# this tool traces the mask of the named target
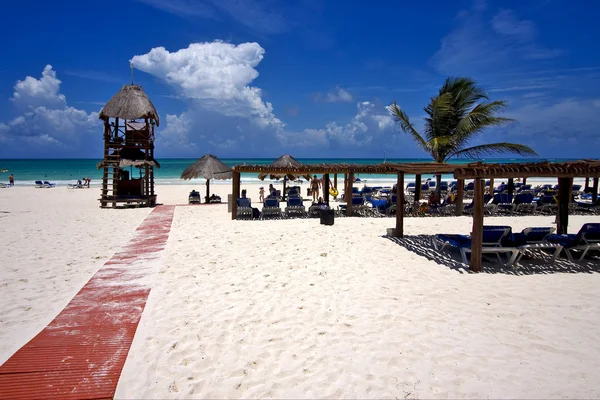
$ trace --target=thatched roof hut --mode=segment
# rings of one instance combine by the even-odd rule
[[[131,148],[121,148],[123,149],[112,151],[111,156],[119,154],[120,156],[119,164],[119,168],[130,167],[128,166],[141,167],[147,165],[155,167],[160,169],[160,163],[153,158],[147,159],[145,153],[141,149]],[[105,159],[96,165],[98,169],[104,168]]]
[[[295,169],[303,165],[295,159],[295,158],[288,154],[287,154],[280,157],[276,160],[270,164],[270,167],[285,168]],[[258,176],[259,179],[264,180],[268,175],[272,179],[280,179],[286,176],[290,180],[296,180],[296,175],[291,174],[279,175],[274,173],[268,174],[264,173],[260,173]],[[306,175],[302,175],[305,179],[310,180],[312,175],[307,174]]]
[[[184,170],[180,178],[188,180],[198,178],[202,178],[206,179],[206,203],[210,203],[210,179],[216,179],[223,180],[232,178],[232,169],[219,160],[215,155],[207,154],[202,157],[193,164]]]
[[[156,125],[159,126],[159,117],[154,105],[143,90],[141,86],[137,85],[124,85],[106,104],[100,112],[99,118],[105,120],[109,118],[119,118],[128,120],[143,119],[147,118],[156,121]]]
[[[219,160],[215,155],[207,154],[202,157],[193,164],[184,170],[180,178],[183,179],[192,179],[201,177],[207,179],[232,179],[232,169]]]

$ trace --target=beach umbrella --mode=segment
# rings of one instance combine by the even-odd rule
[[[290,155],[286,154],[287,155],[283,155],[269,165],[270,167],[285,168],[289,168],[294,169],[302,166],[302,164],[300,163]],[[290,180],[295,180],[296,176],[292,174],[282,174],[272,173],[269,175],[264,173],[260,173],[258,177],[260,180],[264,180],[268,176],[270,176],[270,179],[278,179],[286,177]],[[310,182],[311,177],[310,174],[301,175]],[[286,180],[284,179],[283,195],[285,199]]]
[[[180,178],[183,179],[188,180],[201,177],[206,179],[206,201],[208,202],[210,195],[210,179],[218,179],[223,180],[232,178],[232,169],[219,160],[215,155],[207,154],[202,157],[184,170]]]

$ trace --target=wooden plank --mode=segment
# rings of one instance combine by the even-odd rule
[[[398,173],[397,178],[396,194],[397,198],[396,213],[396,228],[394,236],[399,237],[403,237],[404,207],[405,203],[404,194],[404,173]]]
[[[460,217],[463,213],[464,205],[464,180],[462,179],[458,179],[457,182],[457,195],[455,201],[455,215]]]
[[[484,205],[483,203],[485,183],[481,178],[476,178],[474,184],[475,188],[474,199],[474,207],[472,229],[471,236],[472,240],[471,247],[470,271],[479,272],[482,270],[482,256],[483,234]]]
[[[414,204],[413,209],[417,211],[420,205],[421,189],[421,181],[422,177],[421,174],[416,174],[415,177],[415,187],[414,200]]]
[[[491,178],[490,181],[489,194],[492,196],[494,196],[494,178]]]
[[[235,220],[237,217],[237,200],[240,196],[240,172],[234,171],[232,173],[232,220]]]
[[[326,204],[329,205],[330,195],[329,191],[330,187],[329,174],[324,174],[323,177],[323,187],[324,195],[323,197]]]
[[[599,178],[599,177],[595,176],[593,182],[593,187],[592,200],[593,204],[597,204],[598,196]]]
[[[347,203],[346,210],[347,216],[351,217],[353,213],[352,206],[352,196],[353,198],[352,192],[354,176],[353,172],[349,172],[347,176],[348,176],[347,183],[348,186],[346,192],[345,190],[346,196],[346,205]]]
[[[573,178],[560,178],[558,184],[559,184],[558,197],[557,220],[557,234],[566,234],[568,229],[569,205],[571,199],[572,193]]]

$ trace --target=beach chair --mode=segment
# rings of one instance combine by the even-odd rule
[[[557,235],[559,234],[548,235],[547,241],[561,245],[568,257],[569,261],[574,261],[574,252],[581,252],[581,254],[577,260],[578,261],[583,260],[587,253],[591,250],[600,250],[600,223],[586,223],[581,228],[577,234]]]
[[[236,219],[253,219],[253,209],[252,209],[250,200],[246,198],[238,198],[237,201],[237,206],[238,204]]]
[[[330,210],[330,207],[325,204],[313,203],[309,208],[307,213],[309,218],[319,218],[321,215],[321,211],[324,210]]]
[[[520,232],[513,235],[516,248],[520,251],[515,261],[517,264],[526,252],[533,252],[533,250],[553,250],[551,261],[553,264],[562,250],[562,245],[548,241],[546,238],[556,230],[552,227],[529,227]]]
[[[414,182],[409,182],[406,187],[405,190],[407,193],[414,193],[415,191],[415,187],[416,187]]]
[[[512,228],[508,226],[483,226],[483,241],[482,254],[495,254],[501,264],[500,254],[506,254],[508,257],[507,266],[513,265],[519,253],[514,244],[514,240],[512,237]],[[435,249],[441,252],[447,247],[454,247],[459,249],[464,263],[468,265],[468,259],[467,254],[471,252],[471,247],[472,241],[471,236],[454,234],[437,234],[432,239],[432,243]]]
[[[200,193],[194,190],[193,190],[189,193],[188,200],[188,204],[200,204],[201,202],[201,198]]]
[[[499,212],[510,213],[514,212],[516,206],[513,202],[513,196],[505,193],[496,193],[492,201],[492,204],[495,204]]]
[[[546,213],[556,213],[556,212],[558,205],[557,205],[555,197],[551,195],[543,195],[543,196],[539,198],[536,209],[541,212]]]
[[[261,219],[270,218],[270,217],[281,218],[282,214],[278,198],[272,197],[267,197],[264,202],[263,209],[261,215]]]
[[[43,181],[44,187],[48,188],[52,188],[56,186],[55,183],[52,183],[48,181]]]
[[[514,212],[525,213],[532,213],[536,211],[537,205],[534,201],[534,196],[532,192],[526,192],[524,193],[520,193],[515,196],[514,203]]]
[[[38,188],[46,188],[46,187],[44,183],[45,182],[39,181],[35,181],[35,187]]]
[[[494,204],[488,204],[492,198],[492,197],[489,193],[485,193],[483,203],[484,201],[484,212],[488,214],[493,215],[496,213],[496,205]],[[473,198],[472,202],[463,207],[463,213],[470,214],[472,214],[474,209],[475,200]]]
[[[285,213],[287,217],[295,216],[305,217],[307,213],[301,197],[297,196],[290,196],[288,199],[286,208],[285,209]]]

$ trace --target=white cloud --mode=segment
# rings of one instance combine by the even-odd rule
[[[509,10],[503,10],[492,18],[492,28],[498,33],[502,35],[511,37],[520,40],[529,41],[534,39],[535,35],[535,27],[532,21],[526,20],[519,20],[513,11]]]
[[[10,154],[12,145],[16,149],[24,150],[21,145],[26,144],[26,149],[38,154],[43,154],[59,156],[80,156],[84,154],[89,154],[90,146],[94,141],[90,139],[92,135],[97,135],[96,143],[101,143],[102,137],[102,131],[97,112],[88,113],[67,105],[65,96],[60,93],[60,87],[61,81],[56,77],[56,73],[49,64],[44,69],[40,79],[28,76],[23,80],[17,82],[14,88],[14,93],[11,99],[19,108],[26,111],[22,114],[7,122],[0,122],[0,141],[8,144],[4,151]],[[50,153],[58,148],[62,149],[63,153]],[[86,153],[80,152],[85,147]]]
[[[485,8],[474,7],[470,10],[462,10],[458,15],[456,27],[441,39],[440,48],[430,59],[431,64],[441,73],[451,75],[475,75],[479,76],[497,71],[503,71],[515,65],[515,61],[524,60],[538,60],[554,58],[563,54],[562,50],[542,47],[536,40],[536,28],[532,21],[519,19],[512,10],[502,10],[490,19],[485,16]]]
[[[165,147],[171,149],[180,150],[185,149],[189,150],[197,147],[196,143],[192,141],[189,137],[193,123],[192,119],[188,112],[185,112],[178,116],[169,114],[166,115],[166,127],[157,131],[156,143],[157,147]]]
[[[35,108],[41,106],[45,106],[55,108],[62,108],[66,107],[66,101],[65,96],[59,93],[61,81],[56,78],[56,74],[51,65],[47,65],[42,72],[42,77],[39,79],[29,76],[24,79],[17,82],[14,87],[14,92],[11,99],[17,106],[28,108]]]
[[[314,101],[329,102],[335,103],[340,102],[353,102],[353,97],[350,92],[345,89],[337,87],[332,91],[330,91],[324,94],[318,92],[314,97]]]
[[[244,43],[237,46],[219,41],[210,43],[192,43],[189,47],[171,53],[162,47],[154,48],[147,54],[134,56],[132,60],[136,68],[161,78],[176,88],[180,95],[193,100],[203,108],[218,112],[226,116],[250,118],[261,127],[272,127],[276,129],[283,129],[284,125],[274,114],[271,103],[263,101],[261,89],[249,86],[252,81],[258,77],[258,71],[254,68],[262,61],[265,51],[258,43]]]

